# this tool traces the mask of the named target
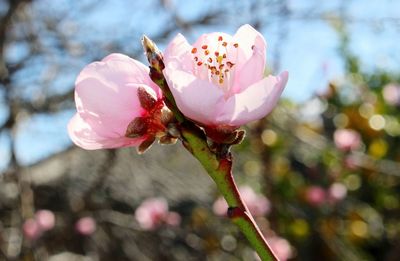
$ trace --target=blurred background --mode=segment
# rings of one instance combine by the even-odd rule
[[[262,32],[268,43],[267,59],[268,71],[275,74],[287,69],[290,73],[289,82],[279,105],[269,117],[246,127],[247,137],[243,143],[235,148],[235,175],[246,201],[269,242],[282,260],[400,260],[400,36],[400,2],[393,0],[281,0],[207,1],[195,0],[101,1],[0,0],[0,260],[258,260],[246,240],[224,215],[226,208],[213,184],[199,164],[178,144],[168,147],[155,145],[144,155],[137,155],[135,149],[85,151],[72,145],[66,131],[66,125],[74,112],[73,92],[75,77],[84,66],[113,52],[120,52],[145,62],[139,38],[145,33],[162,48],[180,31],[192,42],[204,32],[222,31],[233,34],[240,25],[249,23]]]

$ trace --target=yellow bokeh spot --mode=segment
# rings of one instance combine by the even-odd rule
[[[245,174],[251,176],[256,176],[260,174],[261,170],[261,166],[260,162],[252,160],[250,160],[246,162],[243,167],[244,169]]]
[[[375,139],[369,146],[368,153],[372,156],[376,158],[381,158],[385,156],[387,152],[388,148],[388,145],[386,141],[382,139]]]
[[[344,183],[348,189],[348,190],[353,191],[354,191],[360,188],[361,184],[361,180],[359,176],[355,174],[353,174],[348,176],[347,176],[344,181]]]
[[[386,124],[385,118],[381,115],[373,115],[369,120],[368,122],[370,126],[373,130],[378,130],[376,131],[382,130],[385,126],[385,122]]]
[[[263,143],[268,146],[273,146],[277,141],[278,136],[275,131],[268,129],[267,129],[262,132],[261,137]]]
[[[356,221],[351,222],[350,229],[353,235],[364,238],[367,237],[368,233],[368,226],[365,222],[360,220],[356,220]]]
[[[340,113],[334,117],[333,121],[337,129],[338,128],[343,128],[347,127],[349,120],[348,116],[346,114]]]
[[[364,118],[368,119],[373,115],[375,110],[373,105],[370,103],[363,103],[359,108],[358,110],[360,115]]]
[[[293,234],[298,237],[304,237],[308,235],[309,233],[309,226],[307,222],[303,219],[296,219],[291,225],[290,227]]]

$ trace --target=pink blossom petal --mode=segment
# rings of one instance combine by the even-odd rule
[[[256,30],[251,26],[249,24],[245,24],[238,29],[236,33],[233,37],[233,41],[238,42],[239,46],[243,52],[244,57],[242,57],[242,59],[247,60],[253,55],[253,46],[255,46],[259,51],[265,55],[266,51],[266,47],[267,45],[262,35]],[[265,61],[265,56],[264,59]]]
[[[188,43],[186,39],[182,34],[178,34],[169,44],[164,54],[164,62],[166,66],[171,68],[178,69],[185,71],[192,71],[194,63],[192,57],[191,51],[193,47]]]
[[[206,124],[213,124],[218,104],[223,100],[224,92],[216,86],[209,82],[198,78],[192,74],[183,71],[166,68],[164,74],[173,95],[174,95],[177,106],[190,119]]]
[[[229,124],[232,126],[239,126],[252,121],[262,118],[272,111],[272,110],[276,105],[288,79],[288,72],[285,71],[278,76],[269,76],[250,86],[244,91],[229,98],[223,108],[216,120],[220,124]]]
[[[235,79],[235,83],[232,89],[231,93],[237,93],[243,91],[248,87],[257,82],[263,78],[265,72],[266,56],[265,52],[265,48],[260,47],[258,46],[263,46],[264,40],[258,35],[255,41],[255,46],[253,49],[253,53],[251,57],[243,65],[237,64]]]
[[[133,139],[118,135],[114,137],[105,137],[100,135],[92,129],[90,125],[81,118],[79,114],[75,114],[75,115],[70,121],[68,125],[68,129],[69,135],[72,141],[78,146],[88,150],[92,150],[106,148],[113,148],[129,146],[137,146],[145,139],[141,138]]]
[[[148,76],[149,72],[149,68],[143,64],[138,61],[131,58],[125,55],[117,53],[113,53],[105,57],[102,61],[98,62],[94,62],[86,66],[81,72],[77,78],[75,83],[76,85],[87,78],[97,78],[102,80],[105,84],[117,87],[128,83],[143,84],[151,87],[157,94],[160,98],[161,92],[155,83],[154,84]],[[97,86],[92,86],[92,88],[97,88]]]

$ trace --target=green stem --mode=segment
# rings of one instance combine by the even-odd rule
[[[215,153],[210,151],[203,133],[196,127],[190,124],[181,125],[184,146],[196,157],[216,184],[219,190],[229,205],[228,215],[231,219],[239,228],[249,241],[260,257],[263,261],[272,260],[278,260],[271,249],[258,227],[241,197],[234,180],[232,173],[232,162],[230,158],[218,159]]]
[[[260,257],[263,261],[278,260],[275,256],[267,242],[258,227],[241,197],[234,180],[232,173],[232,161],[230,154],[220,153],[225,155],[222,159],[218,157],[216,153],[210,150],[207,143],[207,138],[202,130],[184,117],[177,107],[174,98],[162,73],[164,66],[162,55],[156,45],[147,37],[143,35],[142,43],[148,60],[150,64],[150,77],[160,88],[163,92],[166,104],[174,114],[177,121],[180,125],[183,145],[189,151],[197,158],[216,184],[219,190],[229,205],[228,215],[231,219],[239,228],[249,241]]]

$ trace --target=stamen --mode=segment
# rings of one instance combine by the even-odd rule
[[[197,48],[193,48],[191,52],[193,54],[197,52]]]
[[[235,64],[229,61],[225,64],[227,64],[227,67],[228,65],[231,69]]]

